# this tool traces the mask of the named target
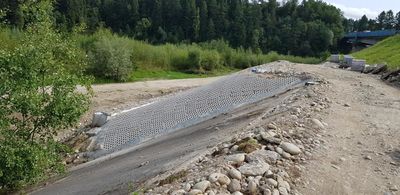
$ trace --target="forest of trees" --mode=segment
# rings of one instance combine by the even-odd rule
[[[140,40],[145,40],[153,44],[206,42],[211,40],[222,39],[227,40],[232,47],[237,48],[241,47],[259,53],[267,53],[271,51],[275,51],[281,54],[286,54],[302,56],[323,56],[328,51],[336,51],[338,41],[345,32],[343,24],[344,18],[340,10],[319,0],[310,0],[306,1],[290,0],[283,4],[273,0],[180,0],[56,0],[55,19],[59,29],[63,31],[70,31],[77,25],[85,24],[88,33],[95,32],[99,27],[111,28],[113,32]],[[2,0],[0,4],[0,9],[8,8],[7,18],[10,24],[22,29],[26,22],[19,10],[19,1],[11,0]]]
[[[348,19],[344,20],[344,25],[343,23],[346,32],[361,31],[365,31],[369,30],[371,31],[387,29],[393,29],[400,30],[400,12],[398,12],[395,16],[394,11],[390,10],[388,11],[384,11],[379,14],[377,18],[373,19],[369,19],[366,15],[362,16],[360,19],[356,20],[352,19]]]

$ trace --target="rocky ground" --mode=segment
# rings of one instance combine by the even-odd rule
[[[266,110],[263,117],[252,122],[238,134],[232,135],[231,141],[221,143],[215,147],[211,148],[207,155],[199,157],[196,162],[176,170],[172,170],[145,183],[134,192],[149,194],[270,194],[278,195],[293,194],[384,194],[388,195],[399,193],[400,181],[400,119],[400,90],[385,84],[375,77],[354,72],[338,69],[337,65],[328,63],[316,66],[281,62],[276,65],[288,68],[297,72],[306,72],[312,74],[317,81],[311,85],[300,89],[281,104],[270,110]]]

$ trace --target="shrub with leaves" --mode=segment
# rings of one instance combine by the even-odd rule
[[[128,40],[125,38],[116,36],[115,34],[110,36],[103,36],[99,38],[99,40],[94,43],[92,47],[88,53],[89,57],[89,64],[90,62],[89,72],[97,77],[115,80],[116,81],[127,81],[134,68],[133,61],[131,57],[131,49],[128,44]]]
[[[52,13],[52,4],[50,0],[41,1],[27,1],[20,7],[29,22],[26,27],[26,33],[20,45],[11,50],[0,50],[0,165],[0,187],[12,189],[35,181],[54,169],[59,161],[57,151],[52,147],[54,143],[53,138],[60,129],[68,128],[76,124],[87,109],[89,104],[90,93],[83,93],[77,91],[77,85],[84,86],[90,91],[89,80],[82,76],[81,71],[77,70],[72,71],[65,67],[80,67],[85,62],[75,45],[53,29],[52,19],[49,13]]]

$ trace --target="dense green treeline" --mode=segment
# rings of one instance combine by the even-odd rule
[[[365,15],[361,17],[361,18],[357,20],[351,19],[346,19],[343,24],[346,32],[360,31],[364,31],[369,30],[371,31],[387,29],[393,29],[400,30],[400,12],[399,12],[395,15],[393,11],[391,10],[387,10],[389,11],[384,11],[380,13],[376,19],[370,19]]]
[[[342,36],[344,31],[342,23],[343,17],[339,9],[318,0],[305,0],[300,3],[296,0],[290,0],[283,4],[273,0],[266,1],[260,0],[254,1],[238,0],[111,0],[57,0],[54,14],[57,26],[64,31],[71,31],[76,25],[85,24],[88,32],[95,32],[99,27],[111,28],[115,33],[137,39],[147,41],[151,44],[204,42],[214,40],[225,39],[232,47],[249,49],[257,53],[267,53],[273,51],[283,54],[306,56],[322,56],[326,51],[337,51],[337,42]],[[10,0],[0,2],[0,8],[8,8],[7,18],[10,24],[22,28],[27,20],[19,13],[18,1]]]

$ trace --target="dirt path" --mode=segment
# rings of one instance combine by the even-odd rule
[[[389,86],[372,76],[353,72],[319,66],[311,66],[301,65],[300,69],[320,75],[329,81],[331,88],[326,94],[333,102],[322,118],[328,125],[324,135],[326,141],[325,146],[317,150],[313,160],[309,161],[305,167],[304,180],[305,185],[299,190],[304,194],[352,194],[382,194],[399,193],[400,179],[400,89]]]
[[[278,176],[286,180],[281,183],[286,184],[283,191],[281,184],[272,187],[257,181],[258,192],[282,191],[281,194],[299,194],[310,195],[331,194],[335,195],[374,194],[396,195],[400,193],[400,90],[384,83],[374,76],[338,69],[332,64],[315,65],[293,64],[286,62],[271,63],[279,69],[310,73],[323,80],[322,84],[300,88],[283,102],[268,106],[258,105],[259,109],[268,114],[270,106],[278,114],[256,120],[247,118],[244,122],[236,119],[227,123],[231,130],[218,130],[219,125],[207,122],[207,128],[201,127],[201,129],[211,130],[216,129],[220,132],[229,132],[216,137],[215,132],[194,134],[190,133],[160,145],[155,144],[124,156],[134,161],[119,161],[123,164],[115,163],[120,159],[115,159],[88,169],[84,172],[74,172],[65,180],[49,188],[51,192],[56,192],[62,184],[66,194],[73,181],[77,186],[82,185],[82,173],[92,175],[91,182],[95,182],[99,178],[104,181],[95,184],[89,189],[86,183],[76,189],[85,190],[89,193],[117,193],[132,191],[126,187],[126,181],[136,181],[140,178],[150,178],[160,171],[174,172],[176,165],[194,161],[194,157],[204,159],[183,168],[188,170],[189,176],[162,186],[150,184],[148,194],[174,194],[172,190],[179,192],[189,184],[189,191],[195,183],[208,178],[209,173],[226,172],[227,163],[224,159],[225,150],[229,155],[236,141],[221,144],[221,141],[240,135],[263,140],[259,129],[268,129],[271,122],[277,126],[274,131],[281,139],[301,146],[303,152],[299,155],[286,158],[279,155],[275,163],[270,163],[274,177],[279,182]],[[218,78],[198,79],[142,82],[130,84],[116,84],[93,86],[96,93],[94,109],[104,111],[115,111],[137,105],[159,96],[212,82]],[[204,158],[197,156],[199,151],[207,150],[217,144],[224,153],[222,156],[208,156]],[[263,150],[268,150],[270,154],[278,152],[279,144],[267,141]],[[243,185],[238,191],[248,193],[250,181],[256,178],[247,177],[240,181]],[[226,185],[218,186],[212,184],[207,192],[227,192]],[[170,155],[168,147],[181,148],[176,155]],[[171,165],[156,170],[153,165],[162,163]],[[321,129],[312,124],[313,119],[321,120]],[[154,155],[160,149],[169,157]],[[240,126],[246,126],[249,132],[241,130]],[[117,174],[110,172],[118,167]],[[149,164],[141,165],[145,159]],[[147,155],[146,159],[136,158]],[[188,143],[188,147],[180,147]],[[158,181],[160,177],[152,179]],[[270,189],[265,190],[265,185]],[[264,177],[263,173],[259,179]]]

